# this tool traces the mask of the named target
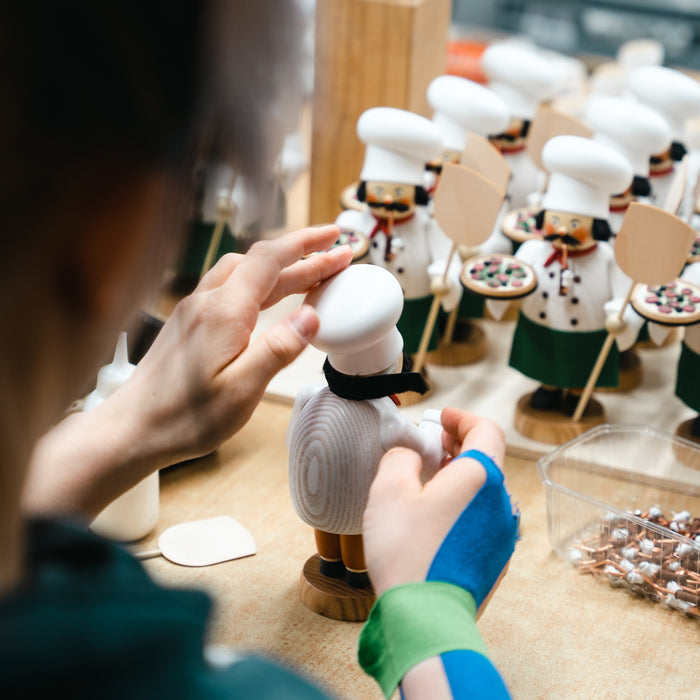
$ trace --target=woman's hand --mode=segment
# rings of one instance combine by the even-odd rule
[[[349,265],[352,255],[348,246],[305,258],[310,253],[327,249],[338,239],[337,227],[308,228],[270,241],[255,243],[246,255],[225,255],[203,278],[195,291],[179,303],[129,380],[108,399],[90,412],[72,414],[41,439],[35,450],[25,492],[25,508],[30,511],[96,516],[106,505],[157,469],[211,452],[246,423],[261,398],[270,378],[302,352],[318,330],[318,316],[309,306],[295,311],[250,343],[259,312],[293,293],[302,293]]]
[[[452,527],[486,480],[486,469],[477,461],[470,458],[454,459],[441,468],[434,477],[422,487],[420,477],[422,463],[418,454],[405,448],[393,448],[383,458],[371,489],[364,519],[364,540],[366,561],[371,579],[377,595],[398,584],[425,581],[433,559]],[[471,448],[486,453],[502,469],[505,452],[504,434],[499,426],[492,421],[455,408],[447,408],[442,411],[443,447],[453,458]]]
[[[310,253],[328,248],[337,240],[338,230],[334,225],[320,228],[309,228],[272,240],[255,243],[246,255],[231,254],[224,257],[205,275],[194,292],[179,303],[129,381],[114,397],[125,411],[136,412],[140,429],[153,450],[169,463],[206,454],[240,429],[248,420],[271,378],[300,354],[318,331],[318,319],[313,309],[303,306],[250,343],[259,312],[291,294],[303,293],[319,282],[345,268],[351,260],[350,248],[340,246],[328,253],[302,258]]]

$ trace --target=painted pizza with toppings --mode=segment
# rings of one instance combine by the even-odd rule
[[[333,245],[324,251],[317,252],[327,252],[341,245],[349,245],[353,253],[353,261],[359,260],[366,255],[369,249],[369,241],[368,237],[360,233],[341,227],[339,230],[339,236]],[[317,253],[310,253],[307,258]]]
[[[461,282],[464,288],[480,296],[496,299],[514,299],[526,296],[535,290],[537,286],[537,279],[533,269],[528,265],[511,255],[495,255],[489,254],[474,257],[467,260],[463,267],[461,275]]]
[[[362,211],[368,209],[367,204],[361,201],[357,197],[357,190],[360,183],[358,182],[354,182],[343,189],[340,196],[340,204],[342,209],[352,209]]]
[[[339,236],[333,247],[344,245],[349,245],[353,252],[353,261],[357,260],[365,256],[369,249],[369,238],[357,232],[342,228],[340,228]]]
[[[677,279],[669,283],[661,285],[649,285],[639,284],[635,287],[631,301],[633,307],[638,314],[647,320],[664,325],[678,326],[694,324],[700,322],[700,287],[681,279]]]
[[[516,243],[521,243],[530,239],[539,234],[539,229],[537,229],[535,222],[535,216],[540,208],[528,206],[522,208],[516,209],[509,212],[503,217],[501,228],[504,234]]]
[[[700,234],[695,239],[688,257],[687,262],[689,264],[700,261]]]

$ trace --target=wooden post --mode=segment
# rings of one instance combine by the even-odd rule
[[[339,199],[343,189],[359,178],[365,151],[355,132],[357,119],[368,108],[384,106],[406,109],[427,117],[431,116],[426,97],[427,88],[432,79],[446,72],[447,46],[451,16],[451,0],[317,0],[316,16],[315,83],[313,100],[309,221],[311,225],[333,222],[341,210]]]
[[[573,422],[579,422],[582,417],[604,364],[615,340],[615,335],[609,332],[599,353],[598,357],[572,417]],[[630,285],[625,299],[618,313],[617,318],[618,322],[622,322],[625,310],[631,299],[636,284],[633,280]]]
[[[443,296],[435,293],[421,339],[412,371],[419,372],[422,370],[424,364],[431,335],[436,322],[441,301]],[[447,260],[442,278],[442,282],[443,286],[447,284],[447,276],[452,259],[457,249],[457,244],[453,243],[450,254]]]

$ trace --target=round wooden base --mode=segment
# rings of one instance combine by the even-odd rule
[[[361,622],[366,620],[376,598],[372,587],[357,589],[347,586],[343,580],[324,576],[319,572],[320,560],[319,554],[315,554],[306,561],[300,579],[299,590],[300,598],[306,607],[316,613],[328,618],[342,621]]]
[[[605,422],[604,410],[601,404],[593,398],[589,400],[585,414],[580,421],[574,421],[571,417],[555,411],[543,411],[535,409],[529,404],[533,393],[528,393],[520,398],[516,407],[514,420],[516,429],[523,435],[531,439],[550,444],[560,445],[580,435],[590,429]]]
[[[694,419],[689,419],[679,424],[675,432],[676,436],[686,439],[691,441],[700,443],[700,437],[696,436],[692,434],[691,430]]]
[[[622,360],[619,369],[619,379],[617,387],[598,387],[595,391],[608,393],[615,392],[629,392],[636,388],[641,384],[642,378],[642,366],[640,357],[635,351],[628,351],[621,356]]]
[[[461,366],[471,364],[479,360],[485,356],[487,351],[487,343],[486,334],[480,326],[474,323],[469,323],[469,335],[463,340],[446,342],[441,338],[438,348],[434,351],[427,354],[426,363],[440,366]]]

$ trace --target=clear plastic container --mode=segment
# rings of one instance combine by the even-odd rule
[[[647,426],[605,424],[596,427],[540,458],[537,463],[538,473],[546,488],[548,529],[551,546],[561,556],[583,571],[606,577],[611,582],[696,617],[700,617],[700,448],[693,443]]]

